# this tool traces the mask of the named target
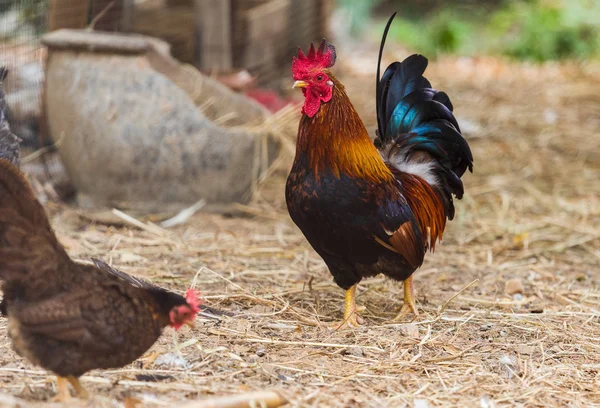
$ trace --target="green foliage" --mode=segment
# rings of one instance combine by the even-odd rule
[[[25,30],[34,30],[36,35],[41,34],[45,28],[45,23],[47,18],[48,0],[26,0],[12,1],[0,0],[0,16],[8,12],[12,12],[17,14],[18,21],[17,19],[19,29],[15,32],[8,32],[8,37],[18,36],[20,30],[23,35]]]
[[[468,42],[475,30],[473,22],[461,18],[455,11],[444,10],[432,18],[427,27],[427,32],[432,47],[437,51],[448,53],[464,52]]]
[[[462,54],[467,53],[471,45],[469,42],[475,31],[475,25],[462,16],[451,10],[443,10],[423,20],[418,20],[399,18],[395,20],[390,29],[390,38],[395,38],[400,42],[422,53],[432,56],[442,53],[457,53]]]
[[[566,1],[552,3],[539,0],[528,2],[510,2],[501,10],[494,14],[490,21],[489,31],[503,39],[501,43],[501,53],[520,59],[540,61],[571,58],[588,58],[600,51],[600,5],[597,1],[583,0]]]
[[[350,35],[356,36],[360,35],[364,29],[369,24],[372,9],[382,0],[337,0],[338,5],[346,11],[349,19]]]
[[[504,54],[518,59],[540,61],[573,58],[588,58],[600,55],[600,1],[594,0],[534,0],[509,1],[488,16],[484,15],[476,9],[443,9],[419,19],[400,18],[392,25],[390,36],[416,51],[432,56],[442,53],[453,53],[463,55],[490,53]]]

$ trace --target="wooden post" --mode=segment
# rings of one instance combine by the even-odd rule
[[[86,27],[88,22],[89,0],[53,0],[49,2],[48,25],[48,30],[51,31],[64,28],[80,29]]]
[[[134,28],[135,22],[135,0],[123,0],[122,7],[123,7],[121,19],[121,31],[126,32],[132,32]]]
[[[195,0],[195,11],[197,18],[197,23],[196,23],[200,38],[199,65],[203,71],[209,73],[215,71],[230,71],[232,67],[231,32],[231,0]]]
[[[329,29],[329,22],[334,9],[334,0],[321,0],[321,8],[320,12],[321,30],[322,34],[320,35],[328,38],[331,37],[331,33]]]

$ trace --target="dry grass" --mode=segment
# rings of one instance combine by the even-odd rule
[[[290,163],[289,156],[258,192],[253,206],[242,207],[236,216],[197,214],[185,225],[170,229],[91,225],[74,208],[48,204],[54,227],[74,258],[102,257],[125,271],[181,291],[195,280],[209,305],[233,312],[236,316],[218,321],[200,318],[195,330],[182,329],[179,338],[180,352],[188,366],[181,367],[153,364],[141,370],[142,361],[121,369],[89,372],[81,382],[98,395],[92,406],[114,406],[128,396],[137,396],[148,406],[163,406],[217,394],[268,389],[278,390],[297,407],[410,407],[591,406],[600,404],[600,158],[600,79],[598,66],[556,66],[530,67],[489,60],[464,60],[445,59],[431,65],[427,74],[433,83],[450,94],[475,155],[475,174],[465,176],[467,196],[457,204],[457,219],[449,225],[443,242],[414,276],[421,314],[414,322],[390,323],[401,304],[403,285],[381,278],[366,280],[359,287],[358,303],[366,306],[364,326],[354,330],[332,332],[320,323],[340,318],[344,292],[333,284],[326,267],[288,218],[283,199],[283,182]],[[0,321],[0,377],[4,391],[30,401],[44,400],[55,391],[47,373],[15,356],[5,335],[5,320]],[[373,125],[372,76],[362,77],[345,64],[342,79],[361,113]],[[174,347],[169,329],[152,351],[165,353]],[[284,133],[294,135],[297,116],[290,115]],[[140,374],[158,376],[158,381],[144,381]]]

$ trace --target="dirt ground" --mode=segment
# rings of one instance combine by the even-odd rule
[[[443,58],[430,64],[427,75],[436,88],[448,92],[475,158],[475,171],[464,178],[466,193],[435,254],[429,254],[415,278],[420,315],[412,321],[390,322],[402,304],[402,284],[377,277],[360,283],[358,303],[365,306],[364,325],[354,330],[333,331],[324,324],[340,318],[344,292],[333,283],[326,267],[288,217],[283,196],[285,176],[292,161],[288,158],[263,186],[254,203],[234,215],[196,214],[186,225],[167,230],[91,224],[74,208],[50,203],[47,207],[58,235],[74,258],[100,257],[125,271],[182,292],[195,281],[209,305],[235,314],[217,321],[199,316],[196,328],[180,330],[177,352],[170,328],[151,351],[162,355],[144,370],[145,359],[118,370],[92,371],[82,378],[82,384],[96,395],[91,402],[81,406],[120,406],[129,396],[141,400],[145,406],[176,406],[184,401],[255,390],[277,390],[296,407],[585,407],[600,406],[600,70],[599,64],[529,66],[488,59]],[[10,394],[27,406],[51,406],[43,402],[55,393],[54,377],[13,354],[6,334],[6,320],[0,320],[0,377],[3,394],[0,404],[12,404]],[[369,127],[374,125],[373,53],[339,54],[337,70]],[[287,128],[295,130],[298,117],[293,115]]]

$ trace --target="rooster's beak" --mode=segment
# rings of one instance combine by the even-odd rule
[[[189,320],[184,323],[184,324],[190,327],[190,328],[194,328],[195,326],[194,321],[189,321]]]
[[[300,81],[295,81],[292,87],[292,89],[297,88],[302,88],[307,87],[308,84],[304,81],[298,80]]]

